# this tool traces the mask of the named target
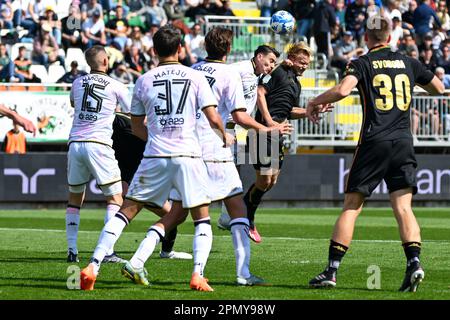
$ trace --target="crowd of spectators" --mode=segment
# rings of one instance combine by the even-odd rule
[[[64,67],[66,75],[57,82],[67,83],[82,73],[71,61],[65,61],[67,50],[71,48],[78,48],[83,51],[94,45],[103,45],[110,56],[111,77],[112,76],[126,83],[133,83],[141,74],[154,67],[158,62],[153,50],[152,35],[162,26],[170,22],[184,33],[183,50],[180,56],[183,64],[190,65],[205,57],[206,53],[203,47],[202,16],[210,15],[234,16],[229,0],[69,0],[0,0],[0,28],[2,32],[0,55],[0,82],[40,82],[38,78],[29,72],[31,65],[43,65],[48,70],[50,66],[55,64]],[[31,44],[29,47],[20,46],[20,55],[13,62],[10,58],[11,47],[17,43]],[[58,8],[69,3],[70,7],[66,8],[64,16],[58,16]]]

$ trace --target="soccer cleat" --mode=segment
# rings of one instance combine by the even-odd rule
[[[161,251],[160,254],[160,258],[175,259],[182,259],[189,260],[193,259],[192,255],[188,253],[183,252],[179,252],[173,251],[169,252]]]
[[[309,282],[309,286],[314,288],[331,287],[335,287],[336,285],[336,272],[332,272],[325,270],[314,278]]]
[[[114,252],[110,255],[105,256],[102,262],[103,263],[126,263],[127,261],[119,256]]]
[[[221,214],[217,222],[217,225],[219,229],[224,230],[231,230],[230,221],[231,220],[229,215],[226,213],[221,213]]]
[[[246,286],[269,286],[269,284],[263,279],[252,274],[247,278],[237,277],[237,282],[236,280],[237,285]]]
[[[130,263],[131,262],[126,262],[126,264],[122,267],[121,272],[124,276],[132,281],[137,284],[140,284],[145,286],[149,286],[149,282],[147,278],[146,278],[148,274],[147,270],[144,267],[140,269],[133,268]]]
[[[71,251],[69,251],[68,254],[67,258],[67,262],[74,263],[79,263],[78,255],[74,253]]]
[[[94,273],[93,267],[95,267],[91,264],[90,264],[80,272],[80,286],[81,290],[93,290],[96,279],[96,275]]]
[[[404,292],[416,292],[417,289],[419,285],[422,281],[424,279],[425,275],[424,271],[418,262],[415,267],[411,268],[411,270],[407,270],[405,274],[405,277],[399,291]]]
[[[259,233],[256,228],[256,226],[252,226],[254,227],[249,227],[248,231],[248,235],[250,239],[256,243],[260,243],[262,240],[262,239]]]
[[[199,275],[200,274],[196,272],[192,274],[192,275],[190,283],[190,287],[192,290],[203,291],[207,291],[211,292],[215,290],[208,284],[208,279],[203,277]]]

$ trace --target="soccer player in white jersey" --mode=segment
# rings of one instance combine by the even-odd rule
[[[91,69],[91,73],[75,80],[70,91],[70,98],[71,104],[74,109],[74,118],[69,138],[68,169],[69,198],[66,213],[66,231],[68,246],[68,262],[78,262],[77,236],[80,219],[80,211],[84,198],[86,185],[89,181],[90,175],[94,176],[107,200],[107,207],[105,219],[105,223],[117,212],[122,204],[122,191],[120,171],[112,147],[112,125],[115,115],[116,106],[120,106],[124,109],[130,109],[130,101],[127,88],[121,83],[111,78],[105,73],[108,69],[108,55],[102,46],[94,46],[85,52],[85,58]],[[112,249],[106,255],[112,255]]]
[[[231,230],[236,259],[237,285],[262,285],[267,284],[264,280],[250,273],[249,267],[250,261],[250,241],[247,234],[249,225],[246,209],[242,196],[243,190],[240,178],[233,160],[233,154],[231,148],[223,148],[223,142],[218,138],[206,117],[198,112],[197,117],[198,121],[197,125],[202,152],[202,157],[206,164],[209,178],[208,185],[212,201],[224,200],[231,214]],[[251,128],[262,131],[275,131],[284,133],[291,132],[290,125],[284,124],[270,129],[258,123],[246,113],[246,107],[241,79],[239,74],[236,70],[225,64],[226,58],[231,49],[233,33],[230,29],[218,28],[212,28],[205,37],[205,45],[208,56],[206,60],[193,66],[193,68],[200,71],[204,74],[218,101],[218,111],[224,121],[231,115],[234,121],[247,128]],[[173,202],[171,212],[159,221],[169,230],[186,217],[188,213],[187,208],[182,206],[182,197],[177,190],[172,190],[170,197]],[[141,246],[130,261],[131,264],[134,259],[140,260],[144,257],[148,258],[154,250],[156,244],[152,242],[147,246]],[[136,276],[133,280],[137,283],[148,283],[145,274]],[[195,282],[191,282],[191,287],[195,287]]]
[[[195,264],[191,282],[196,284],[192,289],[206,291],[212,291],[203,275],[203,269],[206,264],[212,244],[212,233],[208,208],[210,201],[207,190],[207,174],[206,167],[201,157],[201,151],[196,128],[196,116],[198,108],[204,112],[211,125],[221,137],[224,146],[230,145],[235,138],[230,135],[226,135],[220,115],[216,112],[217,101],[202,73],[182,65],[178,63],[178,55],[181,51],[181,32],[170,26],[164,26],[157,31],[153,37],[154,49],[160,61],[159,65],[139,78],[134,89],[131,108],[132,130],[139,137],[147,141],[144,157],[131,183],[124,203],[119,211],[104,227],[90,263],[80,274],[81,289],[92,290],[103,258],[120,236],[123,230],[146,204],[161,207],[169,197],[170,191],[174,188],[181,194],[183,207],[191,209],[195,227],[193,246]],[[144,251],[140,257],[133,257],[122,271],[131,278],[145,279],[146,270],[144,264],[150,253]],[[156,224],[151,227],[139,248],[156,245],[165,235],[164,225]],[[147,125],[143,121],[147,115]]]
[[[277,50],[267,45],[261,45],[255,50],[253,58],[246,60],[234,63],[231,65],[238,70],[242,81],[244,94],[246,105],[246,112],[250,115],[252,115],[256,106],[258,84],[261,76],[268,74],[273,70],[280,54]],[[232,117],[230,116],[226,125],[227,129],[234,129],[236,134],[237,140],[235,147],[235,161],[239,171],[239,167],[242,161],[241,156],[245,154],[245,148],[247,135],[247,131],[240,126],[236,124]],[[217,223],[220,229],[230,229],[230,217],[224,202],[222,205],[222,212]],[[251,239],[258,243],[261,238],[257,230],[254,226],[250,226],[249,233]]]

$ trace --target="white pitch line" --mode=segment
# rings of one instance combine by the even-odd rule
[[[0,228],[0,231],[11,231],[40,232],[44,232],[65,233],[65,230],[57,229],[41,229],[19,228]],[[266,236],[263,238],[267,238],[276,240],[299,241],[329,241],[329,238],[312,238],[290,237],[278,237]],[[381,240],[373,239],[375,240],[363,239],[356,239],[351,242],[369,242],[380,243],[401,243],[401,240]],[[424,240],[421,242],[434,243],[449,243],[450,240]],[[100,235],[100,231],[79,231],[79,233],[95,233]],[[136,234],[142,235],[146,232],[126,232],[125,230],[125,234]],[[176,236],[187,237],[192,237],[192,235],[186,234],[179,234]],[[230,235],[219,235],[215,234],[214,236],[215,238],[220,237],[230,237]]]

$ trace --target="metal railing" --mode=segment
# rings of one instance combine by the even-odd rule
[[[333,112],[324,115],[317,125],[307,120],[292,121],[295,129],[291,136],[290,143],[290,152],[295,153],[298,147],[305,146],[354,146],[358,143],[362,120],[362,109],[358,93],[355,92],[346,98],[336,103]],[[411,126],[413,134],[415,146],[424,146],[445,147],[450,146],[450,97],[446,96],[428,96],[423,94],[422,91],[418,91],[414,94],[410,108],[411,116]],[[307,101],[325,91],[325,88],[303,88],[300,100],[300,106],[306,106]]]

